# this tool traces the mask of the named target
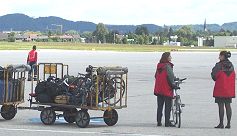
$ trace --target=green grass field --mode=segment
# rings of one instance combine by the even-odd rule
[[[220,49],[208,47],[182,47],[171,46],[151,45],[135,45],[115,44],[95,44],[79,43],[75,43],[63,42],[65,43],[59,42],[0,42],[0,50],[29,50],[31,49],[33,45],[37,45],[37,49],[54,49],[73,50],[87,50],[106,51],[112,51],[131,52],[155,52],[174,51],[217,51],[222,50],[224,49]],[[237,49],[229,49],[227,50],[237,51]]]

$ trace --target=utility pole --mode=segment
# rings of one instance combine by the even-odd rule
[[[115,45],[115,31],[114,34],[114,42],[113,42]]]

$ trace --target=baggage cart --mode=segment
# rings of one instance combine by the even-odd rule
[[[1,116],[6,120],[10,120],[14,118],[17,112],[17,106],[22,103],[24,103],[24,95],[25,83],[25,79],[26,71],[30,71],[30,67],[26,65],[9,65],[6,67],[1,67],[0,70],[0,105],[2,105],[1,110]]]
[[[84,128],[89,125],[90,119],[97,118],[103,118],[105,123],[109,126],[112,126],[116,124],[118,120],[118,114],[116,110],[128,107],[127,106],[127,77],[128,69],[123,67],[94,67],[90,66],[86,68],[86,74],[77,73],[79,74],[73,78],[69,76],[69,66],[62,63],[39,63],[37,66],[37,70],[38,74],[36,88],[32,80],[32,90],[30,94],[30,109],[36,109],[41,111],[40,118],[43,124],[48,125],[52,125],[58,117],[64,117],[65,121],[69,123],[73,123],[75,122],[78,127]],[[61,87],[52,87],[55,88],[60,88],[64,90],[64,94],[61,94],[54,98],[57,100],[53,102],[40,102],[39,97],[40,93],[39,84],[45,84],[52,84],[56,83]],[[88,110],[92,110],[103,111],[104,113],[102,117],[90,117]],[[77,95],[68,97],[65,97],[65,95],[70,94],[76,92]],[[78,100],[76,96],[80,96]]]

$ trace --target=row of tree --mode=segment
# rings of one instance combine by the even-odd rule
[[[81,37],[86,39],[86,42],[91,43],[104,43],[125,44],[146,44],[161,45],[165,43],[169,44],[171,42],[179,42],[184,46],[197,45],[197,37],[203,37],[207,40],[205,41],[206,45],[212,46],[213,44],[213,37],[216,36],[237,36],[237,31],[226,31],[222,28],[219,32],[203,31],[194,31],[191,26],[184,26],[179,29],[175,30],[174,31],[172,27],[165,26],[161,29],[159,31],[158,29],[156,33],[150,33],[148,29],[144,26],[142,25],[137,27],[134,32],[131,32],[123,34],[116,30],[109,31],[103,23],[99,23],[98,25],[97,23],[96,30],[93,32],[85,32],[79,35],[81,36]],[[65,32],[65,34],[72,35],[76,35],[80,34],[78,32],[74,30],[70,30],[70,31]],[[48,35],[49,37],[57,34],[50,31],[46,32],[48,33],[40,33],[43,35]],[[10,33],[12,34],[9,34],[9,41],[14,41],[14,34]],[[52,41],[56,41],[53,38]]]
[[[138,26],[134,32],[130,32],[122,35],[116,30],[109,31],[103,23],[99,23],[96,28],[97,29],[93,32],[86,32],[81,34],[81,36],[87,38],[88,42],[107,43],[114,43],[118,44],[122,43],[125,44],[129,43],[138,44],[152,44],[156,45],[158,44],[160,45],[165,43],[174,42],[180,42],[182,46],[196,45],[198,44],[197,39],[197,37],[204,37],[206,40],[207,45],[212,46],[213,44],[213,37],[216,36],[237,36],[237,31],[226,31],[222,28],[219,32],[203,31],[194,31],[191,26],[184,26],[179,29],[174,31],[172,27],[164,26],[161,30],[157,30],[157,32],[155,33],[150,33],[146,27],[141,25],[142,26]]]

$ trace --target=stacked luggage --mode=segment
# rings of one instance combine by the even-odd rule
[[[88,66],[86,69],[87,74],[80,74],[76,77],[67,75],[63,77],[63,79],[56,78],[52,76],[48,77],[46,81],[39,82],[36,87],[35,90],[36,97],[36,101],[40,103],[55,103],[59,104],[78,105],[78,106],[85,105],[85,106],[90,105],[95,105],[96,101],[96,96],[98,96],[98,101],[99,103],[113,98],[117,93],[116,89],[117,85],[115,84],[119,81],[123,88],[125,88],[125,84],[123,80],[119,75],[126,74],[128,72],[127,68],[119,67],[100,67],[96,68],[92,66]]]
[[[48,81],[43,81],[38,83],[35,89],[36,99],[37,102],[44,103],[53,103],[64,104],[77,105],[81,105],[83,101],[82,100],[84,96],[83,90],[77,86],[76,82],[69,81],[68,78],[75,81],[77,78],[72,76],[68,77],[69,76],[65,76],[63,79],[59,79],[54,77],[50,77],[46,80]]]
[[[30,67],[26,65],[10,65],[6,67],[5,68],[0,66],[0,101],[1,103],[8,102],[14,102],[21,101],[23,100],[24,92],[25,77],[23,77],[23,72],[31,70],[30,69]]]

